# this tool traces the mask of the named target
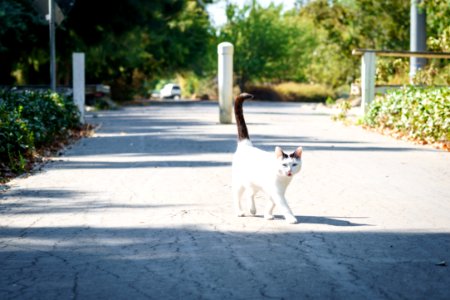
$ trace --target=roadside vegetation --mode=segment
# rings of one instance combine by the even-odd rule
[[[7,178],[23,172],[29,170],[34,162],[40,159],[40,157],[53,149],[57,149],[61,148],[61,144],[65,143],[70,136],[74,136],[81,131],[79,120],[78,110],[71,99],[52,92],[13,92],[0,90],[0,182]]]
[[[401,89],[388,92],[385,96],[379,97],[372,102],[362,124],[369,127],[377,129],[398,137],[403,137],[424,144],[434,144],[446,150],[450,150],[450,88],[428,88],[408,86]]]

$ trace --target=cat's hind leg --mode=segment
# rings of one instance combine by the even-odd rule
[[[252,190],[249,195],[248,197],[249,203],[249,210],[251,215],[254,216],[256,215],[256,208],[254,199],[256,192]]]
[[[241,199],[243,195],[245,190],[243,186],[233,186],[233,195],[234,207],[236,216],[241,217],[245,216],[245,214],[241,206]]]
[[[273,210],[275,206],[275,204],[271,196],[270,199],[267,203],[265,210],[264,218],[268,220],[273,220],[274,218],[273,214]]]

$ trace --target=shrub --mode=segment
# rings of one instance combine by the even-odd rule
[[[33,154],[36,149],[49,145],[57,138],[66,135],[69,129],[79,127],[79,118],[78,111],[72,100],[55,93],[47,92],[28,92],[19,93],[0,90],[0,160],[2,169],[7,168],[15,172],[20,172],[24,171],[25,163],[25,159],[32,159]]]
[[[441,143],[448,144],[450,140],[450,88],[421,87],[407,86],[402,89],[390,91],[383,97],[376,98],[371,104],[364,118],[364,124],[371,127],[386,128],[402,134],[409,138],[427,143]]]
[[[276,91],[273,87],[269,86],[250,86],[245,89],[245,92],[247,92],[253,95],[255,100],[276,101],[283,101],[282,95]]]
[[[309,84],[290,82],[282,83],[275,86],[275,90],[282,95],[284,101],[314,102],[325,102],[329,98],[334,98],[335,94],[333,90],[325,85],[317,84]]]
[[[327,99],[336,97],[334,91],[330,88],[324,85],[299,83],[291,82],[287,82],[271,86],[251,86],[245,90],[254,95],[256,99],[275,101],[309,102],[326,102]]]

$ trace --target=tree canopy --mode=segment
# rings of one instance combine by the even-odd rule
[[[235,69],[240,88],[243,89],[246,83],[251,80],[272,81],[295,80],[301,81],[306,79],[305,69],[307,60],[317,43],[313,35],[312,24],[297,19],[292,15],[283,15],[281,6],[271,5],[267,8],[263,8],[254,1],[251,5],[247,5],[240,9],[234,5],[229,5],[227,9],[228,22],[221,31],[219,40],[228,41],[234,44],[236,53],[234,70]]]
[[[216,76],[217,54],[217,44],[227,40],[235,45],[235,77],[240,88],[253,83],[277,83],[289,81],[325,84],[334,88],[345,86],[359,77],[359,58],[351,55],[353,48],[367,48],[397,50],[407,50],[409,46],[409,23],[410,1],[398,0],[377,1],[373,0],[331,0],[299,1],[294,10],[286,11],[280,6],[263,7],[253,0],[241,7],[227,3],[227,22],[222,28],[212,28],[204,5],[214,0],[108,0],[75,0],[73,7],[67,4],[73,0],[55,0],[62,6],[71,8],[56,33],[58,84],[70,84],[71,52],[86,52],[87,81],[91,83],[106,83],[111,85],[116,98],[129,98],[131,94],[146,88],[157,78],[173,78],[182,74],[189,78],[191,87],[198,86],[201,78],[212,78]],[[0,84],[43,84],[49,82],[48,23],[37,12],[33,6],[33,0],[0,0]],[[423,0],[420,7],[427,12],[428,49],[436,51],[450,51],[450,6],[446,0]],[[395,69],[401,64],[394,62],[389,65],[381,64],[379,71]],[[448,62],[441,62],[434,65],[449,70]]]
[[[208,16],[204,8],[195,1],[181,0],[155,0],[151,1],[139,0],[101,0],[95,1],[77,0],[67,17],[58,29],[56,34],[58,69],[58,82],[67,84],[70,73],[70,65],[71,53],[77,51],[85,52],[87,57],[87,80],[91,82],[107,82],[116,87],[130,86],[136,78],[150,78],[186,69],[195,69],[208,47],[205,41],[209,40],[213,32],[210,26]],[[33,7],[32,0],[1,0],[0,5],[0,15],[2,22],[0,32],[0,47],[1,81],[5,84],[16,82],[41,83],[47,82],[48,72],[48,28],[45,20],[40,19]]]

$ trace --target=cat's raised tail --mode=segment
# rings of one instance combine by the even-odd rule
[[[243,102],[248,99],[252,99],[253,95],[246,93],[242,93],[236,97],[234,105],[234,110],[238,133],[238,140],[241,141],[246,139],[250,140],[246,124],[243,113]]]

